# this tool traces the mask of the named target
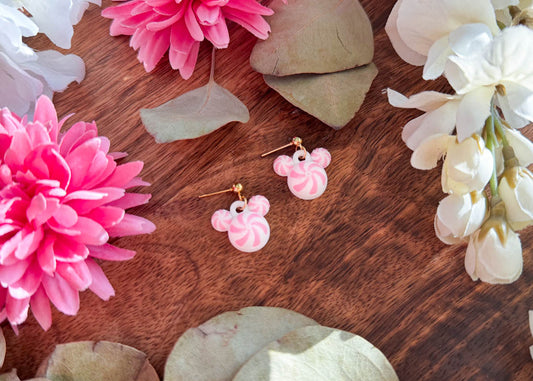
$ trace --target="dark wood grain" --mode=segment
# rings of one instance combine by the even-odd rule
[[[264,84],[260,75],[252,71],[247,61],[255,39],[235,25],[230,30],[232,41],[229,48],[217,53],[216,80],[241,98],[251,111],[249,124],[232,124],[197,140],[158,145],[140,123],[139,108],[157,106],[180,94],[204,84],[208,79],[210,47],[203,45],[193,79],[184,82],[165,60],[150,75],[144,72],[126,38],[108,36],[109,20],[100,17],[100,9],[92,6],[76,29],[72,51],[86,60],[87,79],[54,98],[60,115],[76,112],[72,120],[96,120],[101,133],[110,137],[113,149],[128,152],[130,160],[145,160],[144,178],[151,182],[152,201],[134,212],[152,220],[159,227],[153,235],[119,239],[116,244],[137,250],[136,258],[126,263],[106,263],[102,266],[116,290],[116,297],[105,303],[89,292],[82,293],[80,314],[72,318],[54,311],[52,328],[44,333],[31,315],[17,337],[5,326],[8,350],[4,371],[16,366],[23,377],[30,377],[56,344],[75,340],[109,340],[131,345],[147,353],[152,364],[162,377],[165,360],[175,341],[186,330],[222,312],[252,305],[285,307],[306,314],[322,324],[354,332],[368,339],[387,355],[402,380],[530,380],[533,368],[528,348],[533,342],[528,326],[528,310],[533,307],[532,231],[521,233],[524,250],[524,274],[510,286],[493,286],[472,282],[463,267],[465,246],[446,247],[433,235],[433,217],[441,194],[438,170],[423,172],[409,167],[410,152],[400,139],[401,127],[417,113],[391,108],[383,90],[388,87],[410,94],[426,89],[447,90],[446,82],[423,83],[420,69],[407,65],[397,57],[383,29],[394,0],[362,0],[375,29],[376,63],[380,71],[359,114],[347,127],[337,132],[293,107]],[[225,235],[212,230],[209,220],[213,210],[228,206],[234,199],[228,195],[199,200],[197,194],[222,189],[238,180],[245,185],[247,195],[264,194],[271,202],[271,211],[267,216],[273,232],[269,243],[262,251],[251,255],[238,252],[230,246]],[[294,135],[303,137],[307,148],[326,147],[332,154],[328,189],[322,197],[310,202],[297,199],[289,193],[284,180],[271,171],[272,157],[261,159],[258,154],[281,144]],[[38,41],[39,48],[52,47],[44,38]]]

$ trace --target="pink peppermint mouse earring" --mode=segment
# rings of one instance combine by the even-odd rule
[[[228,232],[228,236],[231,244],[237,249],[244,252],[254,252],[263,248],[269,240],[270,234],[270,228],[268,223],[264,216],[268,213],[270,206],[269,202],[264,196],[258,195],[251,197],[249,201],[241,194],[243,187],[239,182],[229,189],[199,196],[201,198],[229,192],[235,193],[239,199],[231,204],[229,210],[219,209],[212,215],[211,222],[214,229],[221,232]]]
[[[312,200],[322,195],[326,189],[328,180],[327,175],[324,169],[331,163],[331,156],[329,151],[324,148],[320,148],[314,149],[310,155],[302,145],[302,139],[298,137],[294,137],[290,143],[286,145],[261,155],[263,157],[280,150],[292,146],[296,147],[296,151],[292,157],[285,155],[278,156],[273,164],[275,173],[281,176],[287,177],[287,181],[290,191],[297,197],[306,200]]]

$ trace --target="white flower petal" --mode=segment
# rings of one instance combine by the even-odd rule
[[[506,121],[510,126],[514,128],[519,129],[527,125],[529,121],[517,115],[510,106],[508,97],[497,94],[495,103],[499,106],[503,114]]]
[[[74,54],[64,55],[54,50],[48,50],[37,53],[38,61],[25,63],[20,65],[25,69],[34,73],[44,78],[52,91],[64,91],[70,82],[77,81],[79,84],[83,79],[85,75],[85,67],[82,59]]]
[[[494,35],[500,32],[497,25],[493,6],[486,0],[427,0],[423,1],[417,0],[404,0],[398,10],[398,15],[397,24],[399,36],[406,44],[411,49],[426,57],[434,42],[446,36],[461,25],[473,23],[482,23],[488,25]]]
[[[443,134],[432,136],[423,141],[416,149],[411,156],[411,165],[415,168],[425,170],[433,169],[437,166],[437,162],[446,154],[449,144],[455,140],[454,136]]]
[[[425,112],[432,111],[448,102],[448,101],[457,99],[460,97],[434,91],[426,91],[407,97],[396,91],[391,89],[387,89],[387,93],[389,102],[392,106],[400,108],[418,109]]]
[[[459,105],[459,101],[454,100],[446,103],[438,108],[423,115],[409,122],[404,128],[402,132],[402,138],[406,144],[410,149],[414,150],[419,146],[421,142],[431,136],[443,134],[450,135],[456,127],[457,110]]]
[[[519,162],[520,166],[526,167],[533,163],[533,143],[529,139],[522,135],[519,131],[512,129],[505,128],[505,135],[509,143],[512,147],[514,151],[515,155]]]
[[[487,210],[486,199],[480,192],[473,192],[462,195],[453,194],[446,197],[440,201],[437,211],[437,217],[440,223],[439,226],[444,226],[454,238],[463,238],[470,235],[480,228],[485,219],[485,215]]]
[[[43,87],[42,82],[27,73],[8,57],[4,53],[0,52],[0,84],[0,106],[7,107],[13,112],[21,116],[27,113],[30,109],[32,102],[42,93]]]
[[[423,80],[431,80],[435,79],[439,77],[443,74],[448,57],[452,54],[452,50],[450,49],[448,40],[448,36],[444,36],[438,40],[433,44],[428,52],[427,60],[423,70]]]
[[[508,7],[512,5],[517,5],[519,4],[519,0],[491,0],[492,4],[495,9],[503,9]]]
[[[450,47],[457,56],[468,56],[477,55],[483,52],[491,43],[493,39],[491,31],[487,25],[478,23],[476,24],[470,24],[464,25],[450,33],[449,41]]]
[[[464,239],[453,236],[452,232],[440,221],[437,214],[434,219],[434,228],[437,238],[447,245],[453,245],[461,243]]]
[[[461,142],[473,135],[480,132],[483,128],[486,120],[491,114],[490,106],[492,98],[494,94],[494,88],[488,87],[480,87],[466,94],[461,101],[457,110],[457,134],[459,142]]]
[[[26,16],[16,9],[11,8],[0,4],[0,51],[2,51],[13,60],[30,59],[34,54],[33,50],[30,48],[23,42],[22,37],[34,35],[37,33],[37,26],[30,21]]]
[[[70,20],[70,8],[71,2],[63,0],[49,0],[45,1],[39,0],[23,0],[24,6],[32,16],[32,20],[38,25],[40,32],[45,33],[54,44],[65,49],[70,49],[71,45],[71,39],[73,35],[73,29]]]
[[[505,83],[506,92],[506,96],[509,105],[513,112],[521,118],[525,119],[529,121],[533,121],[533,90],[523,86],[518,83]],[[532,60],[531,64],[533,67],[533,54],[531,58]]]
[[[399,0],[394,6],[390,14],[385,27],[385,30],[394,48],[397,53],[403,60],[412,65],[419,66],[425,65],[426,57],[418,53],[408,47],[403,41],[399,35],[397,25],[398,11],[403,1],[404,0]]]

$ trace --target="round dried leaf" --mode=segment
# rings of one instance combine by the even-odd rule
[[[240,367],[253,355],[266,345],[297,328],[312,325],[318,325],[315,321],[295,312],[279,308],[265,307],[249,307],[238,311],[226,312],[211,319],[198,327],[187,330],[176,343],[166,363],[164,381],[222,381],[231,380]]]
[[[398,381],[395,371],[384,355],[370,343],[361,337],[348,332],[320,326],[309,326],[292,331],[280,339],[271,343],[256,354],[241,368],[235,377],[234,381],[330,381]]]
[[[134,348],[121,344],[103,341],[98,342],[86,341],[58,345],[48,359],[42,363],[37,373],[36,377],[45,377],[51,381],[99,381],[103,380],[124,381],[159,381],[159,377],[148,361],[147,356],[142,352]]]

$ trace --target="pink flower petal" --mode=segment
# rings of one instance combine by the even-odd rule
[[[7,287],[12,284],[18,281],[24,274],[28,268],[31,262],[31,259],[24,260],[18,261],[11,265],[7,266],[0,266],[0,282],[3,287]]]
[[[126,214],[120,223],[108,229],[108,234],[113,237],[120,237],[141,234],[147,234],[151,233],[156,229],[155,225],[151,222],[141,217],[129,214]]]
[[[21,241],[15,251],[15,257],[22,260],[26,258],[35,252],[39,246],[40,243],[43,238],[44,234],[42,227],[39,226],[32,231],[26,228],[24,229]]]
[[[52,102],[49,98],[45,96],[40,96],[36,103],[34,115],[34,122],[37,121],[41,122],[44,125],[48,126],[51,140],[56,142],[59,131],[58,120],[56,111],[54,106]]]
[[[124,187],[141,172],[144,164],[140,161],[131,162],[117,166],[115,170],[105,181],[105,185],[109,187]]]
[[[102,299],[106,301],[111,297],[115,295],[114,289],[102,270],[93,260],[89,259],[86,262],[92,278],[92,282],[89,288],[93,292]]]
[[[56,273],[54,277],[46,275],[43,276],[42,283],[47,296],[57,309],[67,315],[76,315],[79,309],[79,296],[78,291],[72,288],[69,283],[58,274]]]
[[[100,140],[96,138],[92,138],[74,149],[65,157],[72,174],[70,186],[70,190],[76,190],[81,188],[86,178],[90,166],[101,144]]]
[[[42,285],[33,295],[30,300],[30,304],[32,312],[35,318],[40,325],[45,331],[49,329],[52,322],[52,318],[50,305],[49,300],[44,291]]]
[[[36,260],[33,260],[23,276],[16,282],[9,286],[9,294],[14,298],[19,299],[23,299],[31,297],[37,290],[41,282],[42,277],[43,273]]]
[[[78,262],[84,260],[89,254],[89,250],[83,243],[77,242],[69,238],[63,237],[56,237],[53,247],[53,252],[55,260],[61,262]]]
[[[100,207],[94,209],[85,216],[93,220],[101,225],[106,229],[116,225],[124,218],[125,213],[123,209],[115,207],[108,206]]]
[[[271,16],[269,15],[275,14],[273,10],[267,7],[263,6],[255,0],[233,0],[228,2],[225,9],[229,8],[233,8],[236,14],[238,12],[242,13],[243,17],[247,17],[246,13],[258,15]]]
[[[42,270],[49,275],[52,276],[55,271],[56,267],[56,261],[55,256],[54,247],[56,236],[48,233],[38,250],[37,255],[38,262]]]
[[[130,193],[126,193],[122,198],[113,202],[107,205],[112,206],[118,207],[122,209],[126,209],[137,206],[145,204],[150,200],[151,194]]]
[[[68,205],[62,204],[56,211],[53,215],[53,217],[58,224],[68,228],[73,226],[77,223],[78,219],[78,215],[74,209]]]
[[[61,275],[71,286],[73,288],[79,291],[83,291],[87,289],[91,283],[92,279],[91,274],[87,266],[86,261],[78,261],[80,262],[69,263],[59,262],[57,265],[57,273]]]
[[[89,212],[93,209],[97,207],[102,206],[117,200],[123,197],[125,193],[124,189],[118,188],[106,187],[94,189],[89,195],[90,192],[85,192],[84,195],[79,195],[79,199],[75,199],[69,198],[67,204],[77,211],[78,215],[83,215]],[[92,195],[96,195],[97,193],[103,195],[103,197],[95,198],[90,199],[89,196]],[[67,200],[68,196],[64,199]]]
[[[73,239],[81,243],[88,245],[102,245],[108,241],[109,236],[105,229],[101,225],[89,218],[83,217],[79,217],[77,223],[71,228],[79,231],[80,235],[73,237]]]
[[[23,323],[27,318],[30,298],[22,299],[17,299],[13,298],[8,295],[6,298],[6,307],[7,317],[9,321],[12,325],[18,325]]]
[[[130,250],[119,248],[109,244],[107,244],[100,246],[88,246],[90,252],[90,256],[96,258],[104,260],[115,261],[124,261],[132,259],[135,256],[136,252]]]
[[[218,22],[211,26],[206,26],[202,28],[206,37],[216,48],[221,49],[226,48],[228,45],[230,40],[229,33],[224,17],[221,14]]]
[[[230,20],[235,22],[243,27],[257,37],[261,39],[267,39],[270,31],[270,26],[260,15],[243,13],[230,8],[224,8],[223,11],[225,17]]]
[[[198,22],[195,14],[192,8],[192,1],[191,1],[185,13],[184,17],[185,23],[190,34],[193,39],[197,41],[203,41],[204,37],[203,33]]]

